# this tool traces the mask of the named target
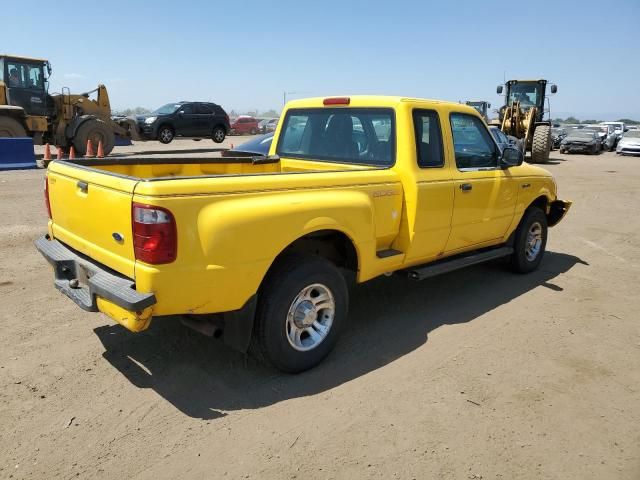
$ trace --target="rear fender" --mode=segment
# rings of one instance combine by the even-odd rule
[[[338,190],[331,193],[310,191],[281,193],[230,199],[214,203],[201,210],[198,219],[199,236],[202,250],[207,259],[207,263],[231,268],[235,265],[253,264],[261,268],[251,289],[256,291],[275,258],[297,239],[317,231],[333,230],[343,233],[352,241],[359,259],[369,256],[375,257],[375,226],[371,198],[364,192]]]

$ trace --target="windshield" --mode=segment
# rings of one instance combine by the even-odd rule
[[[520,102],[522,106],[532,106],[537,105],[541,94],[541,85],[537,83],[514,83],[510,87],[508,102],[510,104],[516,101]]]
[[[623,136],[625,138],[640,138],[640,131],[634,130],[635,131],[630,131],[626,132]]]
[[[44,78],[43,67],[40,63],[39,65],[17,62],[9,60],[7,63],[7,80],[6,82],[9,88],[19,88],[40,89],[44,89]]]
[[[381,108],[322,108],[320,109],[292,109],[287,113],[278,143],[277,154],[282,157],[286,157],[367,165],[391,166],[395,159],[394,115],[392,110]]]
[[[595,133],[591,130],[585,129],[579,129],[581,130],[576,130],[568,134],[568,137],[591,138],[593,138],[594,134]]]
[[[158,114],[169,114],[173,113],[181,107],[181,105],[172,103],[171,104],[167,104],[155,110],[153,113]]]

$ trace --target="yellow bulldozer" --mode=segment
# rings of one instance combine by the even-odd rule
[[[47,143],[67,149],[72,146],[80,157],[86,153],[87,141],[91,139],[95,149],[101,141],[106,156],[110,153],[115,143],[115,135],[132,139],[139,139],[134,121],[125,119],[118,121],[112,120],[108,93],[105,85],[99,85],[95,90],[80,94],[71,94],[68,88],[63,88],[61,93],[50,95],[48,91],[49,79],[52,72],[51,65],[47,60],[9,55],[0,55],[0,137],[31,137],[36,145]]]
[[[497,86],[497,93],[501,95],[506,87],[504,105],[498,110],[499,118],[498,125],[505,134],[515,137],[521,141],[524,152],[531,152],[531,163],[548,163],[551,146],[551,131],[550,104],[547,92],[547,86],[551,94],[555,94],[557,90],[556,84],[549,84],[547,80],[509,80],[503,85]]]

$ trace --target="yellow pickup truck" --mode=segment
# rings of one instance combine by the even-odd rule
[[[35,244],[54,269],[55,286],[87,311],[101,311],[133,332],[147,329],[152,318],[171,316],[204,333],[222,338],[226,344],[243,351],[250,349],[275,368],[296,373],[316,365],[330,352],[347,320],[348,300],[347,275],[361,283],[392,271],[419,280],[485,261],[507,257],[514,271],[526,273],[538,268],[547,242],[547,227],[557,225],[571,205],[557,198],[555,181],[546,170],[524,163],[520,150],[498,147],[483,120],[472,107],[443,101],[381,96],[353,96],[297,100],[287,104],[267,156],[227,158],[116,158],[52,161],[46,174],[45,195],[50,218],[47,234]]]

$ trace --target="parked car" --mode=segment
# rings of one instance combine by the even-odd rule
[[[559,149],[562,141],[567,135],[567,131],[563,128],[552,128],[551,131],[552,149]]]
[[[623,134],[628,130],[626,126],[623,122],[602,122],[603,125],[611,125],[614,127],[616,136],[617,136],[616,141],[616,146],[618,141],[622,138]]]
[[[37,240],[35,245],[51,265],[56,288],[86,311],[102,312],[131,331],[145,331],[155,317],[182,323],[244,352],[250,346],[262,360],[286,372],[299,372],[313,367],[329,354],[348,325],[349,278],[360,284],[394,271],[415,281],[503,257],[517,273],[535,272],[543,259],[549,228],[559,224],[572,204],[557,197],[557,184],[547,170],[523,162],[523,152],[507,146],[500,152],[482,119],[469,107],[455,103],[395,97],[360,96],[298,100],[288,103],[270,151],[276,155],[256,161],[250,158],[133,158],[125,164],[118,158],[51,161],[45,179],[45,199],[48,215],[48,233]],[[353,133],[364,135],[365,149],[359,149]],[[373,123],[390,126],[383,137]],[[494,288],[488,276],[484,285],[486,292]],[[449,120],[445,129],[440,129],[443,118]]]
[[[623,134],[622,139],[618,142],[616,150],[616,154],[627,155],[640,155],[640,130],[629,130]]]
[[[265,126],[264,133],[274,132],[276,130],[278,123],[279,119],[269,119]]]
[[[491,133],[499,147],[502,152],[505,147],[515,147],[522,151],[522,146],[520,141],[515,137],[509,136],[503,133],[500,128],[494,125],[490,125],[489,129]]]
[[[595,131],[599,134],[601,142],[601,146],[603,150],[614,151],[617,141],[617,135],[614,126],[609,124],[599,125],[589,125],[584,128],[586,129]]]
[[[230,129],[230,134],[239,135],[248,134],[255,135],[259,130],[258,121],[254,117],[248,116],[238,116],[234,121],[231,122]]]
[[[561,141],[560,148],[560,153],[582,153],[597,154],[601,149],[601,142],[598,133],[589,129],[584,128],[580,129],[572,129],[565,138]]]
[[[164,144],[168,144],[176,137],[210,138],[217,143],[221,143],[229,131],[229,117],[222,107],[214,103],[202,102],[178,102],[166,104],[149,114],[136,116],[136,122],[141,136],[146,139],[159,141]]]
[[[224,157],[233,157],[256,156],[267,156],[274,136],[273,132],[264,134],[251,139],[231,149],[224,151],[220,154]]]

